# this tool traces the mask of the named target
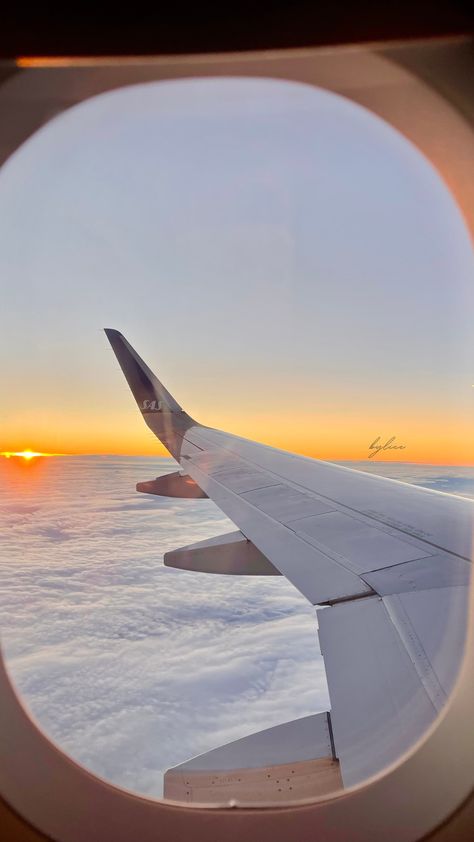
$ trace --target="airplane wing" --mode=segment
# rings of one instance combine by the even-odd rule
[[[288,453],[198,424],[184,411],[119,332],[107,328],[106,333],[146,423],[180,465],[181,471],[141,484],[141,491],[174,496],[211,498],[236,525],[236,532],[168,553],[163,561],[170,566],[213,573],[283,575],[317,608],[321,650],[324,658],[331,704],[329,712],[282,725],[208,753],[166,772],[165,791],[186,800],[215,800],[216,789],[235,793],[247,802],[271,789],[275,798],[301,797],[311,778],[312,795],[326,792],[329,779],[348,787],[384,769],[410,748],[432,723],[450,695],[463,655],[467,600],[472,554],[474,504],[470,500],[429,490],[329,463]],[[308,728],[314,727],[314,752],[308,757]],[[264,759],[257,771],[254,764],[259,745]],[[267,752],[269,744],[280,749]]]

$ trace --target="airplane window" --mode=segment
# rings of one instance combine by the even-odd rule
[[[104,779],[134,792],[189,804],[286,802],[319,797],[360,783],[392,764],[428,730],[450,698],[463,656],[472,541],[474,486],[472,423],[472,249],[464,220],[445,182],[417,148],[380,118],[346,98],[313,86],[267,78],[190,78],[133,85],[88,99],[51,120],[20,147],[0,169],[0,265],[5,313],[0,339],[2,368],[0,481],[2,643],[7,666],[22,699],[44,731],[71,757]]]

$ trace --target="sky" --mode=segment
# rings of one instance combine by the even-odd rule
[[[474,281],[472,248],[461,214],[438,174],[418,150],[377,116],[341,97],[311,86],[268,79],[184,79],[132,86],[90,99],[53,119],[22,146],[0,170],[0,378],[0,451],[31,450],[59,453],[165,454],[143,423],[101,328],[119,328],[189,414],[200,422],[286,449],[325,459],[366,459],[371,441],[395,436],[406,461],[444,464],[473,464],[474,340],[472,329]],[[400,459],[400,451],[386,451],[386,459]]]
[[[31,460],[0,460],[0,606],[2,645],[9,673],[30,713],[49,736],[77,761],[114,784],[149,795],[161,796],[163,771],[195,755],[267,727],[329,709],[326,678],[318,641],[316,611],[284,577],[247,577],[192,573],[163,566],[163,552],[235,529],[212,501],[163,498],[135,493],[135,483],[173,470],[173,460],[160,458],[77,456]],[[354,466],[408,482],[474,498],[474,469],[365,461]]]

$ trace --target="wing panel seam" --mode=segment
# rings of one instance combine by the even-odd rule
[[[417,542],[426,544],[436,549],[462,559],[462,560],[472,563],[471,559],[424,538],[418,536],[406,529],[392,525],[373,514],[367,513],[339,501],[319,491],[315,492],[295,480],[291,480],[274,470],[269,470],[264,468],[245,456],[237,455],[234,451],[222,446],[218,445],[213,448],[221,450],[238,457],[238,458],[259,470],[265,471],[275,477],[289,487],[295,487],[297,490],[302,489],[304,493],[317,499],[321,498],[321,502],[330,502],[335,505],[341,510],[346,510],[376,523],[382,526],[387,534],[397,537],[395,533],[400,533]],[[411,542],[407,542],[413,546],[417,545]],[[190,440],[187,440],[190,444],[194,443]],[[334,465],[335,469],[340,466]],[[333,463],[323,463],[331,465]],[[321,460],[313,460],[317,462]]]

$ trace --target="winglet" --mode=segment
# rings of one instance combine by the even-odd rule
[[[184,411],[120,332],[114,329],[106,328],[105,332],[134,397],[146,423],[174,457],[178,458],[180,451],[180,443],[186,430],[195,425],[195,421],[188,415]]]
[[[178,413],[183,411],[180,406],[136,352],[121,333],[115,329],[105,328],[105,332],[142,414],[165,410]]]

